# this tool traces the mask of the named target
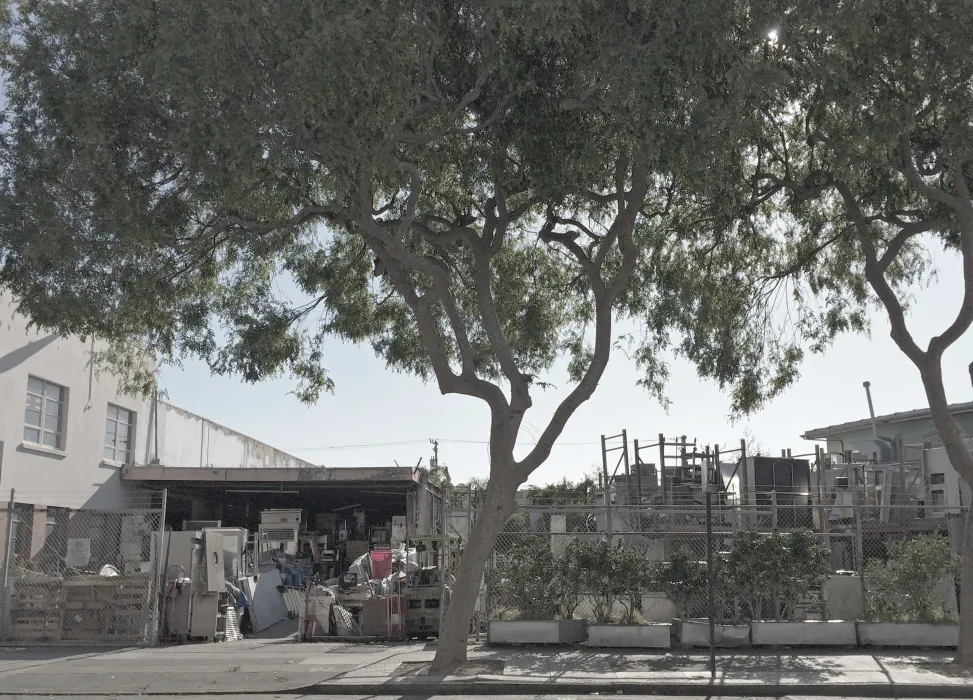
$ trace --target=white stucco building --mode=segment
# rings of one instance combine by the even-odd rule
[[[10,294],[0,291],[0,538],[7,533],[6,503],[14,490],[13,553],[18,560],[31,560],[44,548],[47,536],[79,510],[104,511],[159,507],[162,489],[168,489],[167,523],[178,528],[185,519],[216,519],[252,529],[262,508],[300,507],[327,511],[353,504],[388,520],[394,515],[410,514],[408,532],[434,533],[441,518],[438,489],[429,484],[423,471],[413,467],[324,468],[164,401],[127,395],[120,392],[116,376],[91,371],[91,343],[28,328],[28,320],[14,311],[15,304]],[[0,564],[5,557],[0,545]]]
[[[30,328],[26,318],[15,312],[14,299],[0,290],[0,504],[0,537],[6,533],[6,506],[13,488],[15,505],[13,553],[28,558],[42,548],[47,534],[71,511],[80,509],[109,510],[131,507],[133,493],[146,494],[143,485],[127,483],[121,478],[123,466],[163,465],[175,467],[276,467],[309,468],[316,466],[163,401],[122,394],[116,376],[91,371],[91,343]],[[5,556],[0,545],[0,562]]]
[[[145,422],[149,413],[149,401],[120,393],[115,377],[93,373],[89,361],[91,345],[76,338],[64,338],[28,327],[28,319],[15,313],[11,295],[0,291],[0,500],[7,503],[12,488],[17,506],[15,552],[27,555],[42,544],[45,531],[55,525],[58,509],[113,508],[122,502],[126,488],[119,479],[121,465],[143,460],[147,454]]]

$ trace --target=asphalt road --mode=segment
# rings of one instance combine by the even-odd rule
[[[181,700],[320,700],[326,698],[330,700],[469,700],[469,696],[444,695],[430,696],[425,695],[341,696],[271,694],[263,695],[191,695],[157,696],[162,700],[166,697],[177,697]],[[492,695],[474,696],[479,700],[589,700],[600,697],[597,692],[585,695],[562,695],[556,694],[534,695]],[[738,696],[676,696],[642,695],[615,695],[605,694],[605,697],[620,697],[630,700],[642,699],[649,700],[747,700]],[[119,700],[119,696],[106,695],[102,696],[73,696],[59,695],[50,697],[62,698],[77,697],[86,700]],[[37,700],[39,696],[3,695],[2,700]],[[788,696],[779,696],[780,700],[825,700],[814,696]],[[845,698],[827,698],[827,700],[873,700],[852,696]],[[765,696],[753,700],[769,700]],[[153,696],[141,696],[146,700]]]

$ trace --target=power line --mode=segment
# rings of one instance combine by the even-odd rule
[[[294,446],[282,448],[281,450],[295,452],[364,449],[380,447],[402,446],[423,443],[427,443],[429,439],[413,439],[407,440],[358,444],[335,445]],[[452,439],[439,439],[440,443],[488,445],[490,441],[482,440]],[[557,442],[553,447],[582,446],[595,446],[599,444],[590,440],[586,442]],[[522,446],[533,446],[538,443],[531,441],[522,441],[515,444]]]

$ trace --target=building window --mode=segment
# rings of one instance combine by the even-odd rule
[[[131,463],[131,448],[134,430],[134,421],[135,413],[109,403],[106,427],[104,457],[109,460],[120,463]]]
[[[941,484],[945,484],[945,473],[934,473],[930,475],[930,483],[934,485]]]
[[[67,390],[62,386],[31,376],[28,380],[24,434],[24,441],[58,449],[64,449],[64,435],[63,431],[65,407]]]
[[[931,491],[931,507],[945,507],[945,491],[940,489]]]
[[[10,534],[13,563],[23,566],[30,560],[33,518],[33,505],[15,504],[15,508],[11,518],[11,530]]]

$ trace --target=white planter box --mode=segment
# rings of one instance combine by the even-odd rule
[[[885,622],[858,622],[858,634],[861,646],[938,647],[956,648],[958,644],[958,624],[903,623]]]
[[[583,642],[586,638],[586,622],[581,620],[538,621],[520,620],[507,621],[499,620],[490,620],[488,630],[488,643],[513,645],[528,644],[571,644]]]
[[[588,626],[588,646],[616,648],[670,648],[671,644],[670,634],[671,624],[613,625],[594,624]]]
[[[832,621],[811,621],[795,622],[751,621],[752,640],[753,646],[857,646],[856,622]]]
[[[715,625],[715,645],[721,647],[744,647],[750,645],[750,625]],[[682,644],[688,646],[709,647],[709,623],[705,621],[683,621],[680,640]]]

